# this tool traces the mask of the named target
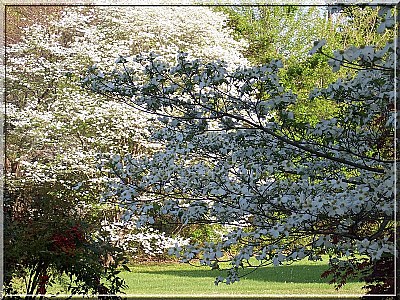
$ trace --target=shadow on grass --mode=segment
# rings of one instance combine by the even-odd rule
[[[281,282],[286,283],[290,282],[297,283],[327,283],[329,279],[321,278],[321,274],[327,269],[327,266],[322,266],[318,265],[314,266],[304,265],[287,265],[289,266],[267,267],[260,268],[245,276],[244,279],[268,282]],[[199,268],[194,267],[192,270],[181,270],[139,271],[142,273],[168,275],[182,277],[187,277],[202,278],[206,277],[213,278],[226,275],[226,271],[208,270],[203,267]],[[253,269],[245,269],[240,271],[240,275],[246,274]],[[347,282],[357,282],[357,279],[352,279]]]

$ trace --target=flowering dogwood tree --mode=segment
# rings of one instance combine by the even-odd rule
[[[242,44],[231,38],[229,30],[224,28],[225,18],[222,13],[216,13],[207,8],[159,7],[65,7],[59,17],[51,19],[44,24],[35,24],[24,28],[23,34],[16,43],[7,45],[6,146],[7,177],[5,199],[5,211],[6,223],[5,234],[6,284],[12,292],[12,277],[34,278],[26,285],[27,294],[43,294],[52,277],[40,284],[39,276],[58,275],[65,271],[86,273],[88,277],[78,276],[76,292],[96,292],[96,283],[88,270],[78,265],[78,259],[63,261],[69,268],[60,268],[60,261],[70,254],[53,247],[54,236],[65,237],[65,233],[76,226],[85,231],[85,243],[78,239],[80,257],[91,261],[87,244],[100,245],[98,257],[114,256],[116,263],[119,252],[109,244],[117,244],[124,247],[135,239],[138,248],[142,247],[151,254],[158,253],[157,246],[185,242],[180,238],[172,239],[155,230],[146,235],[146,230],[128,235],[125,244],[109,216],[114,210],[113,206],[98,205],[100,193],[104,191],[103,173],[97,168],[98,152],[115,154],[128,152],[134,155],[152,150],[155,145],[147,142],[150,133],[143,124],[148,123],[150,117],[137,110],[131,110],[126,104],[86,92],[80,88],[79,75],[83,74],[81,66],[95,63],[109,72],[119,55],[154,51],[171,61],[178,50],[184,50],[197,57],[209,60],[225,57],[235,64],[245,60],[239,53]],[[92,238],[106,233],[115,235],[94,244]],[[56,240],[74,244],[74,238]],[[101,265],[97,264],[91,271],[100,273]]]
[[[276,59],[265,65],[231,69],[222,61],[206,62],[196,59],[189,59],[187,54],[180,52],[174,65],[152,53],[121,60],[113,72],[104,74],[99,68],[91,67],[83,82],[91,90],[157,116],[163,127],[152,130],[151,141],[162,147],[150,155],[135,157],[130,154],[114,157],[107,163],[114,175],[110,180],[108,197],[117,197],[128,213],[136,216],[138,227],[153,223],[157,216],[167,215],[182,223],[214,223],[226,225],[228,232],[217,242],[174,247],[170,251],[186,262],[196,259],[202,264],[218,269],[223,261],[230,264],[225,275],[217,278],[215,283],[224,282],[228,284],[239,280],[242,268],[289,263],[303,258],[318,259],[323,252],[330,255],[330,264],[339,268],[351,267],[355,273],[362,269],[367,272],[366,265],[357,264],[360,255],[366,255],[372,267],[383,259],[394,255],[394,170],[395,154],[393,148],[395,113],[395,41],[389,40],[384,47],[366,46],[334,52],[332,56],[323,50],[324,41],[316,42],[310,54],[318,52],[331,57],[329,63],[335,71],[343,67],[356,69],[355,75],[340,79],[325,88],[312,90],[309,100],[322,99],[328,103],[335,103],[337,109],[332,118],[321,120],[314,124],[296,121],[292,108],[297,96],[279,83],[278,71],[283,65]],[[393,10],[385,6],[379,13],[383,20],[377,31],[382,32],[395,26]],[[393,285],[382,288],[384,293],[393,292]],[[139,82],[134,78],[146,78]]]
[[[87,63],[95,63],[102,67],[110,67],[119,54],[136,53],[155,51],[166,58],[181,50],[193,53],[200,48],[201,53],[196,52],[198,57],[209,59],[227,57],[233,64],[245,59],[237,52],[241,44],[229,38],[229,32],[223,29],[224,19],[223,15],[214,13],[208,9],[164,8],[164,18],[156,17],[159,12],[159,8],[144,7],[138,8],[105,7],[89,9],[67,9],[61,19],[52,21],[47,27],[40,25],[34,25],[27,28],[21,42],[9,46],[7,50],[8,57],[7,66],[7,111],[8,157],[10,164],[17,162],[26,169],[32,161],[33,152],[41,151],[47,155],[47,159],[60,154],[62,159],[74,163],[76,168],[89,167],[85,162],[95,155],[98,149],[115,151],[116,145],[122,150],[133,140],[138,141],[147,134],[141,125],[145,120],[145,116],[139,112],[124,109],[125,105],[117,102],[103,101],[104,99],[95,95],[89,95],[78,88],[76,78],[69,75],[81,71],[81,65]],[[21,133],[25,142],[25,151],[13,151],[15,145],[20,145]],[[37,172],[41,161],[39,160],[34,167],[34,173],[42,178],[46,172]],[[202,30],[204,24],[208,24],[208,31]],[[194,20],[190,24],[182,20]],[[131,144],[130,148],[137,146]]]

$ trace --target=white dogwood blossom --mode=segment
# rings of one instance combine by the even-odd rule
[[[223,61],[205,62],[180,53],[174,64],[155,54],[126,58],[115,72],[104,75],[101,68],[91,68],[83,83],[96,93],[117,97],[158,117],[163,126],[152,132],[151,141],[163,146],[150,155],[114,157],[108,164],[114,175],[108,196],[119,197],[120,203],[138,218],[138,227],[151,223],[154,215],[168,215],[185,224],[204,223],[229,225],[230,229],[219,242],[175,247],[170,251],[186,261],[199,258],[200,263],[216,269],[223,260],[231,263],[226,277],[217,277],[216,283],[222,282],[231,283],[239,280],[239,271],[254,256],[261,266],[268,264],[278,265],[303,258],[318,259],[323,252],[338,258],[365,254],[375,262],[385,255],[394,255],[393,231],[394,221],[394,162],[393,141],[395,116],[394,107],[395,92],[394,69],[396,41],[391,40],[382,48],[370,46],[335,52],[329,63],[336,70],[344,66],[358,69],[353,77],[343,78],[323,89],[317,89],[311,93],[310,100],[319,98],[336,104],[337,110],[332,118],[319,120],[315,125],[297,122],[292,109],[297,97],[280,84],[278,74],[282,65],[280,61],[271,61],[268,65],[230,69]],[[311,52],[322,52],[323,42],[317,42]],[[135,81],[128,80],[144,74],[147,80]],[[142,65],[142,71],[130,67]]]
[[[102,223],[102,230],[105,231],[115,245],[122,248],[127,253],[131,254],[132,258],[136,258],[138,254],[143,253],[148,256],[161,256],[168,253],[172,254],[170,249],[174,247],[181,247],[189,244],[189,240],[181,237],[171,237],[160,231],[152,228],[144,228],[139,231],[136,228],[135,224],[132,220],[111,222],[104,220]]]
[[[140,153],[156,149],[157,144],[148,142],[150,133],[160,122],[153,117],[118,100],[89,93],[81,88],[80,78],[87,66],[95,64],[108,72],[114,70],[114,62],[124,62],[124,56],[141,55],[150,51],[162,56],[166,60],[172,61],[177,51],[183,50],[195,57],[207,60],[227,59],[232,67],[247,62],[239,52],[245,44],[234,40],[225,26],[226,18],[222,13],[217,13],[206,7],[170,7],[132,6],[74,7],[65,7],[59,18],[54,18],[45,25],[34,24],[25,28],[19,43],[7,45],[7,97],[6,108],[7,160],[12,164],[18,164],[19,174],[15,170],[7,173],[9,189],[19,189],[23,185],[50,182],[61,182],[66,190],[73,191],[80,207],[87,207],[97,202],[107,174],[99,169],[99,161],[106,156],[129,152],[134,157]],[[158,239],[153,233],[143,239]],[[139,69],[142,65],[137,65],[133,68]],[[131,198],[127,192],[124,197]],[[141,75],[133,80],[140,80]],[[109,88],[115,87],[110,83]]]

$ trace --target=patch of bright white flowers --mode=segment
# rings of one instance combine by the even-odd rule
[[[115,245],[124,249],[127,253],[131,253],[134,259],[138,254],[143,253],[149,256],[161,256],[167,254],[172,254],[171,250],[174,247],[181,247],[189,244],[189,240],[179,237],[174,237],[167,236],[164,232],[160,232],[152,228],[143,228],[142,230],[138,231],[133,221],[123,221],[109,222],[105,220],[102,223],[102,230],[107,232],[111,240]]]

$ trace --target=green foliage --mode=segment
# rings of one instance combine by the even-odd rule
[[[184,231],[183,236],[184,236],[190,239],[192,243],[196,243],[201,244],[205,242],[206,241],[217,241],[226,230],[221,225],[215,224],[211,225],[207,224],[194,224],[186,227]]]
[[[93,214],[87,214],[89,210],[81,208],[87,213],[82,213],[77,209],[76,200],[68,194],[60,182],[56,181],[52,184],[33,185],[29,183],[16,189],[10,189],[6,187],[4,211],[5,215],[4,247],[5,271],[4,290],[6,294],[25,293],[29,299],[46,293],[47,289],[63,274],[67,275],[70,279],[68,289],[71,294],[84,293],[103,293],[107,290],[107,294],[120,293],[125,286],[124,282],[118,275],[117,267],[126,262],[122,250],[112,245],[108,237],[96,232],[100,222]],[[16,286],[19,277],[24,282],[22,289]],[[106,281],[100,284],[102,278]]]
[[[233,29],[235,38],[248,40],[249,45],[243,53],[248,60],[255,64],[264,64],[274,59],[281,59],[284,66],[280,71],[280,79],[283,85],[297,95],[298,101],[292,107],[297,127],[304,122],[314,124],[323,119],[327,119],[333,116],[337,110],[336,105],[321,99],[309,99],[309,92],[314,88],[322,88],[341,77],[345,77],[354,73],[350,70],[341,70],[335,73],[327,64],[328,58],[320,53],[309,57],[307,53],[312,46],[313,41],[324,38],[327,42],[326,50],[343,49],[353,45],[357,47],[363,45],[374,44],[379,47],[383,46],[394,33],[390,29],[382,35],[377,33],[375,29],[378,19],[378,10],[372,7],[346,6],[333,14],[328,7],[286,6],[246,6],[234,7],[224,6],[217,9],[226,13],[230,17],[227,26]]]

